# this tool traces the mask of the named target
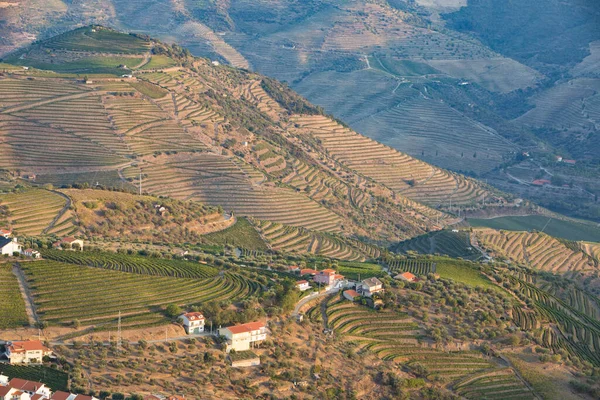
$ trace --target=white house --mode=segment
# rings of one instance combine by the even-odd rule
[[[5,346],[5,354],[8,359],[10,364],[14,364],[41,363],[44,356],[50,356],[53,352],[41,343],[41,341],[34,341],[28,340],[26,341],[18,341],[8,342]]]
[[[304,280],[301,280],[296,282],[296,286],[300,291],[304,291],[310,289],[311,287],[308,281]]]
[[[361,286],[360,291],[363,296],[370,297],[374,294],[378,293],[380,294],[384,292],[383,286],[381,281],[377,277],[373,277],[364,280],[361,282]]]
[[[31,400],[31,396],[27,393],[17,389],[6,386],[0,386],[0,400]]]
[[[27,249],[23,251],[23,254],[28,257],[31,257],[36,259],[41,257],[40,253],[38,251],[31,249]]]
[[[18,391],[22,392],[26,394],[25,398],[33,400],[49,399],[51,395],[51,389],[44,384],[40,382],[30,381],[18,378],[12,378],[8,383],[6,387],[13,389],[18,392]]]
[[[397,275],[393,278],[396,279],[402,280],[408,282],[413,282],[416,280],[416,276],[413,274],[409,272],[405,272]]]
[[[50,400],[98,400],[98,399],[92,396],[85,395],[81,394],[75,394],[67,392],[61,391],[56,391],[50,398]]]
[[[248,350],[255,345],[267,339],[267,330],[266,325],[262,322],[252,322],[248,323],[219,329],[219,335],[224,336],[227,341],[227,347],[226,351],[230,352],[232,349],[236,351],[243,351]]]
[[[184,328],[187,334],[198,334],[204,332],[205,323],[205,319],[202,313],[198,312],[189,312],[179,316],[183,321]]]
[[[22,246],[17,242],[17,238],[13,238],[1,236],[0,239],[0,254],[5,255],[12,255],[16,252],[20,253],[22,250]]]
[[[10,238],[12,234],[12,230],[6,229],[0,229],[0,237],[6,238]]]

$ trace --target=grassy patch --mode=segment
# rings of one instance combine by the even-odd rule
[[[204,236],[211,243],[224,245],[227,244],[248,249],[257,250],[267,250],[267,246],[253,226],[249,222],[246,218],[238,218],[237,222],[232,226],[222,231],[208,234]]]
[[[541,232],[542,228],[547,235],[574,241],[583,241],[600,242],[600,229],[593,225],[567,220],[560,220],[538,215],[533,216],[517,216],[501,217],[489,219],[470,219],[468,220],[471,225],[477,227],[487,227],[499,230],[501,229],[515,231],[526,231],[537,230]]]
[[[381,57],[370,56],[369,61],[372,68],[380,69],[398,76],[418,76],[430,74],[439,74],[440,72],[427,64],[408,60],[403,60],[385,56]]]
[[[558,385],[556,385],[550,377],[539,372],[536,368],[531,368],[533,367],[532,363],[526,362],[516,355],[512,355],[504,354],[511,362],[520,375],[533,387],[535,391],[545,399],[549,399],[566,398],[560,396],[560,392]],[[539,366],[538,362],[535,366]]]
[[[177,62],[165,55],[153,55],[148,63],[140,68],[140,70],[149,69],[158,69],[171,67],[177,65]]]
[[[139,81],[135,82],[130,82],[130,85],[143,94],[151,98],[156,99],[162,98],[169,93],[167,90],[163,89],[158,86],[146,81]]]
[[[358,279],[359,275],[361,280],[372,277],[381,277],[386,275],[381,266],[377,264],[370,263],[354,262],[340,262],[337,269],[339,273],[350,279]]]
[[[28,318],[26,312],[24,301],[21,295],[16,276],[12,272],[12,265],[9,263],[0,264],[0,305],[0,329],[19,327],[25,326],[29,324]]]
[[[501,291],[503,290],[495,285],[479,271],[470,264],[471,263],[445,258],[435,258],[436,268],[436,273],[440,275],[440,277],[452,279],[458,282],[473,286],[478,286],[486,288],[491,288],[495,290]]]
[[[120,65],[125,65],[130,68],[138,64],[142,61],[142,57],[88,57],[74,61],[64,62],[55,62],[51,63],[28,59],[18,60],[12,61],[18,65],[23,65],[33,67],[38,69],[55,71],[62,73],[85,74],[100,74],[121,75],[130,73],[128,69],[119,68]]]
[[[129,54],[146,52],[150,46],[150,42],[136,36],[119,32],[108,28],[98,27],[83,27],[54,37],[47,41],[43,42],[44,47],[74,51],[110,52],[111,53],[125,53]]]
[[[10,378],[18,378],[45,383],[49,387],[54,391],[60,390],[65,391],[68,389],[68,376],[65,372],[43,366],[28,366],[4,364],[0,364],[0,372]]]

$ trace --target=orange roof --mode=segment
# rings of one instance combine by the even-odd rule
[[[262,322],[251,322],[244,324],[238,325],[227,327],[227,328],[231,333],[236,334],[245,333],[255,331],[265,327],[265,324]]]
[[[38,351],[49,352],[49,349],[43,345],[41,341],[33,340],[34,341],[29,340],[25,341],[20,341],[10,342],[9,348],[12,353],[17,353],[31,351]]]
[[[57,391],[51,396],[51,400],[66,400],[70,395],[70,393],[62,391]]]
[[[350,289],[343,292],[343,293],[353,297],[359,297],[360,295],[359,293],[354,290]]]
[[[335,274],[334,279],[336,280],[340,280],[344,279],[344,276],[340,274]]]
[[[318,273],[323,274],[331,275],[335,274],[336,271],[333,269],[326,269],[322,270]]]
[[[173,396],[169,396],[168,395],[167,400],[185,400],[185,397],[181,396],[174,395]]]
[[[7,230],[5,229],[0,229],[0,234],[4,235],[5,234],[10,234],[12,233],[12,229]]]
[[[13,389],[7,386],[0,386],[0,398],[3,398]]]
[[[31,396],[31,400],[39,400],[43,398],[45,398],[40,394],[35,394]]]
[[[305,280],[299,280],[301,281],[297,281],[296,284],[297,285],[306,284],[309,282]]]
[[[29,381],[22,379],[18,378],[14,378],[9,381],[8,386],[15,389],[18,389],[29,392],[35,392],[45,385],[40,382]]]
[[[74,237],[66,237],[62,239],[62,242],[68,243],[72,243],[73,242],[76,240]]]
[[[416,277],[415,275],[409,272],[405,272],[400,275],[403,276],[405,278],[410,280],[411,279],[415,279]]]
[[[301,269],[300,272],[301,275],[314,274],[318,273],[319,272],[313,269]]]
[[[81,394],[78,394],[75,398],[74,400],[91,400],[93,399],[92,396],[85,395]]]
[[[199,320],[203,320],[205,319],[202,313],[198,312],[189,312],[184,314],[183,314],[188,320],[192,321]]]

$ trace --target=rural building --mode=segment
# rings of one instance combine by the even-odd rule
[[[12,234],[12,230],[6,229],[0,229],[0,237],[6,238],[10,238]]]
[[[375,277],[374,277],[363,280],[361,283],[361,292],[363,296],[371,297],[375,294],[380,294],[384,292],[383,285],[381,281]]]
[[[205,323],[205,319],[202,313],[198,312],[189,312],[179,316],[183,321],[184,328],[187,334],[198,334],[204,332]]]
[[[219,329],[219,335],[224,336],[227,341],[227,347],[226,351],[230,352],[232,349],[236,351],[244,351],[248,350],[253,346],[258,344],[265,340],[267,336],[267,328],[263,322],[253,322]]]
[[[70,392],[56,391],[50,398],[50,400],[98,400],[98,399],[92,396],[85,395],[81,394],[77,394],[69,393]]]
[[[304,280],[301,280],[296,282],[296,286],[300,291],[304,291],[309,289],[311,288],[308,281]]]
[[[532,180],[532,184],[538,186],[550,185],[552,183],[548,180],[544,179],[537,179],[533,181]]]
[[[570,164],[570,165],[574,165],[576,164],[576,160],[567,159],[563,159],[563,163]]]
[[[301,269],[300,271],[300,275],[302,276],[307,275],[315,276],[319,271],[312,269]]]
[[[36,259],[41,257],[40,253],[38,251],[31,249],[27,249],[23,251],[23,254],[28,257],[36,258]]]
[[[22,392],[26,394],[26,398],[30,398],[33,400],[44,399],[48,399],[51,395],[51,389],[44,384],[40,382],[29,381],[22,379],[18,378],[14,378],[7,382],[9,383],[5,386],[14,390]]]
[[[13,238],[1,236],[0,239],[0,254],[5,255],[12,255],[16,252],[21,253],[22,249],[21,245],[18,243],[17,238]]]
[[[349,289],[350,290],[345,290],[343,293],[344,298],[345,298],[351,301],[355,301],[357,299],[361,297],[361,295],[357,292],[355,290]]]
[[[409,272],[405,272],[395,276],[394,279],[397,279],[402,280],[408,282],[413,282],[416,280],[416,276],[413,274]]]
[[[37,363],[41,363],[44,356],[49,356],[52,354],[51,350],[44,346],[41,341],[34,340],[34,341],[29,340],[25,341],[20,341],[8,342],[5,346],[5,355],[10,364]]]
[[[318,272],[313,278],[316,283],[322,284],[326,286],[331,286],[335,284],[335,282],[339,281],[344,279],[343,275],[337,274],[335,270],[331,269],[325,269]]]
[[[78,247],[82,252],[84,245],[84,244],[82,240],[71,237],[66,237],[58,241],[53,244],[53,247],[57,248],[74,249]]]

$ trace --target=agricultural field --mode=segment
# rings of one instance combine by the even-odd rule
[[[30,188],[16,193],[0,194],[0,205],[8,207],[9,223],[17,234],[28,235],[40,235],[44,233],[51,233],[57,231],[67,233],[72,232],[77,229],[73,224],[71,211],[65,209],[67,203],[67,199],[56,192],[40,189],[36,189]]]
[[[600,242],[600,228],[591,223],[584,223],[566,219],[564,220],[538,215],[531,215],[529,216],[512,216],[483,219],[469,218],[468,221],[471,226],[476,227],[485,227],[498,230],[521,231],[542,231],[551,236],[573,241],[583,241]]]
[[[436,273],[436,262],[430,260],[418,258],[410,258],[402,259],[392,258],[385,261],[389,269],[392,274],[397,274],[405,272],[410,272],[417,276],[425,276],[431,273]]]
[[[3,304],[0,308],[0,329],[12,328],[25,326],[29,324],[28,316],[26,312],[24,300],[21,294],[17,278],[12,271],[12,263],[2,262],[0,264],[0,304]],[[0,373],[2,369],[0,366]]]
[[[19,378],[36,382],[43,382],[54,391],[64,391],[68,390],[69,382],[69,377],[67,373],[56,369],[45,366],[12,365],[3,362],[0,366],[0,373],[11,378]]]
[[[381,265],[372,263],[364,262],[351,262],[343,261],[338,263],[336,270],[347,278],[349,279],[358,280],[366,279],[372,277],[382,277],[387,275],[382,269]]]
[[[242,299],[255,293],[258,289],[257,283],[235,273],[225,273],[219,276],[205,277],[213,273],[214,269],[197,264],[197,270],[186,267],[182,269],[182,265],[149,260],[143,264],[136,263],[137,257],[116,256],[116,261],[101,260],[96,261],[91,257],[63,253],[64,257],[56,256],[69,262],[73,260],[84,265],[48,260],[25,263],[21,266],[26,276],[32,291],[37,312],[41,319],[51,325],[66,326],[73,325],[73,320],[84,327],[93,326],[95,330],[115,329],[118,315],[122,314],[122,328],[131,329],[164,324],[169,321],[164,314],[165,306],[173,303],[183,305],[196,304],[211,301]],[[190,278],[179,278],[175,276],[196,275],[204,275],[204,279]],[[98,267],[85,266],[98,261]],[[169,276],[148,275],[148,272]],[[65,303],[67,297],[72,300]]]
[[[449,230],[442,230],[442,231],[420,236],[394,245],[391,249],[397,253],[406,253],[410,251],[422,254],[439,254],[457,258],[458,257],[475,260],[481,257],[481,253],[472,247],[470,236],[470,232],[462,230],[458,232],[453,232]]]
[[[480,244],[501,257],[505,257],[515,263],[538,270],[548,271],[559,274],[571,272],[592,272],[597,270],[598,261],[594,260],[593,256],[584,252],[576,242],[563,241],[542,233],[515,232],[497,231],[489,229],[480,229],[475,233]]]
[[[483,397],[487,399],[536,399],[536,396],[515,373],[511,368],[504,370],[499,370],[491,372],[487,372],[470,377],[454,385],[454,390],[462,396],[468,399],[479,399]]]
[[[211,233],[204,236],[204,238],[210,243],[235,246],[241,248],[260,251],[268,249],[267,247],[252,224],[245,218],[238,218],[233,226],[218,232]]]

